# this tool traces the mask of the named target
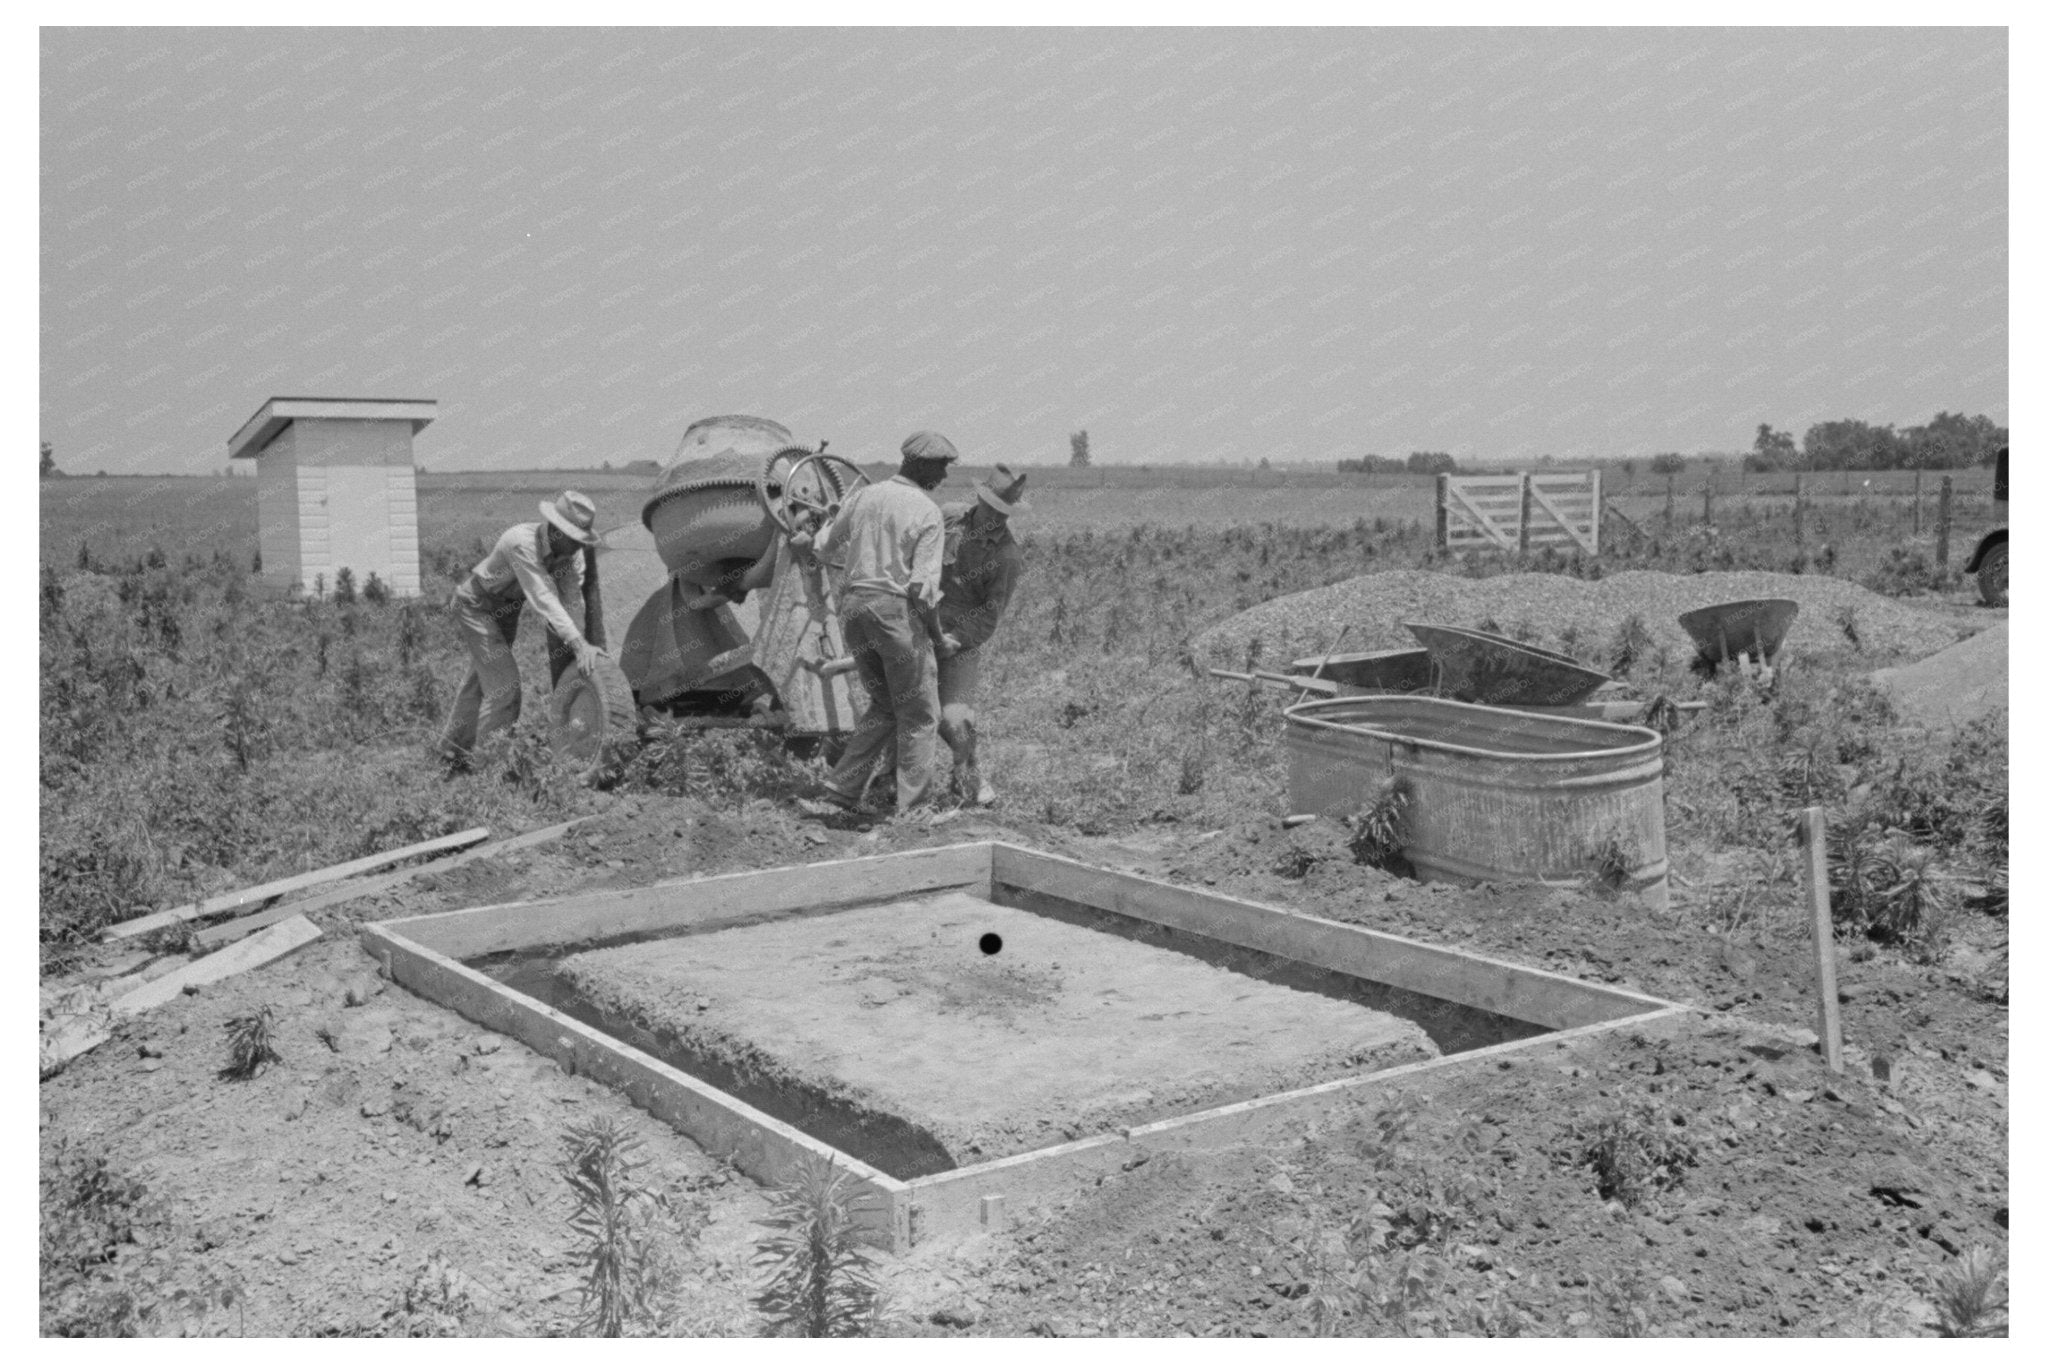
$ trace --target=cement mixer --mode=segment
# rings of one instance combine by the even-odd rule
[[[749,728],[776,731],[800,752],[834,748],[851,731],[865,702],[840,632],[835,593],[826,573],[793,554],[787,538],[800,529],[815,533],[866,476],[848,460],[797,443],[787,427],[757,416],[722,416],[695,421],[657,477],[638,519],[607,532],[586,563],[585,612],[592,640],[612,649],[617,661],[587,675],[556,665],[549,724],[557,759],[593,771],[636,741],[642,723],[664,714],[691,728]]]

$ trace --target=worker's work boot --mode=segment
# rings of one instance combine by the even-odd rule
[[[981,777],[976,767],[966,764],[956,764],[952,776],[952,789],[964,805],[987,806],[994,804],[995,794],[993,787]]]
[[[822,784],[808,797],[799,797],[794,802],[803,813],[815,817],[824,817],[862,813],[861,802],[827,785]]]

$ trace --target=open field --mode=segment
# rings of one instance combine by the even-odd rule
[[[992,837],[1693,1004],[1698,1018],[1671,1036],[1631,1032],[1355,1104],[1302,1141],[1146,1159],[1005,1236],[932,1246],[883,1267],[892,1333],[1169,1334],[1913,1335],[1935,1333],[1968,1251],[2004,1256],[2008,1216],[2007,750],[2003,711],[1947,732],[1904,724],[1869,674],[1916,663],[1916,686],[1939,686],[1941,645],[2005,618],[1921,564],[1899,498],[1817,497],[1803,547],[1767,500],[1717,499],[1715,533],[1626,500],[1645,537],[1599,562],[1440,558],[1428,546],[1426,481],[1359,490],[1307,485],[1088,489],[1047,471],[1036,517],[1019,525],[1031,565],[985,669],[985,757],[1001,803],[945,823],[819,824],[789,805],[819,770],[747,735],[712,734],[645,751],[608,790],[585,789],[552,770],[532,722],[474,775],[447,780],[421,756],[465,663],[440,603],[474,545],[560,487],[554,476],[428,475],[421,487],[427,594],[413,605],[264,602],[250,589],[254,481],[78,479],[43,484],[39,926],[46,977],[106,959],[95,931],[129,915],[480,824],[494,837],[590,815],[562,842],[433,876],[312,915],[327,936],[282,963],[171,1001],[43,1083],[44,1331],[299,1334],[565,1333],[575,1325],[582,1244],[566,1225],[565,1133],[600,1114],[640,1135],[667,1212],[672,1331],[750,1333],[766,1194],[598,1084],[369,976],[355,922]],[[1674,891],[1663,912],[1595,886],[1429,887],[1360,863],[1337,824],[1289,828],[1279,700],[1195,674],[1198,640],[1260,641],[1265,663],[1330,644],[1342,610],[1281,600],[1316,588],[1378,623],[1401,592],[1588,659],[1649,695],[1707,703],[1667,744],[1664,794]],[[1793,662],[1774,691],[1690,672],[1662,617],[1685,592],[1751,592],[1812,592]],[[1790,814],[1820,803],[1845,861],[1835,903],[1848,1070],[1830,1075],[1812,1056],[1812,952]],[[225,1023],[271,1007],[281,1061],[244,1084],[220,1080]],[[610,518],[632,514],[639,478],[577,475]],[[1603,578],[1628,571],[1646,639],[1612,620]],[[531,620],[519,644],[529,717],[539,714],[545,673]]]
[[[1078,470],[1061,467],[1028,470],[1033,529],[1104,531],[1142,525],[1164,528],[1277,525],[1339,527],[1364,522],[1434,524],[1434,483],[1428,476],[1323,472],[1109,467]],[[255,479],[132,477],[56,479],[41,484],[41,561],[55,564],[73,560],[83,540],[105,559],[144,554],[151,546],[208,556],[217,551],[246,559],[256,547]],[[594,497],[604,525],[636,518],[650,478],[612,470],[522,473],[428,473],[419,479],[422,544],[464,550],[518,520],[534,518],[536,502],[572,485]],[[1816,552],[1830,542],[1875,564],[1891,546],[1913,545],[1932,555],[1937,477],[1926,478],[1919,536],[1912,535],[1912,475],[1890,472],[1806,475],[1813,518],[1806,530]],[[1713,517],[1723,537],[1756,530],[1778,540],[1791,524],[1791,480],[1785,475],[1734,476],[1715,474]],[[1611,504],[1646,530],[1678,535],[1703,526],[1700,476],[1680,476],[1667,521],[1665,480],[1604,475]],[[1982,531],[1999,522],[1984,470],[1958,471],[1951,553],[1959,562]],[[939,495],[966,497],[981,469],[959,469]]]

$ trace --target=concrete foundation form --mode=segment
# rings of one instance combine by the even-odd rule
[[[978,843],[365,924],[361,942],[399,983],[609,1086],[760,1181],[775,1182],[803,1155],[833,1159],[869,1194],[868,1232],[876,1243],[899,1251],[927,1238],[993,1231],[1036,1205],[1058,1202],[1143,1150],[1212,1149],[1272,1141],[1381,1087],[1425,1083],[1448,1067],[1481,1064],[1523,1047],[1555,1044],[1617,1026],[1651,1024],[1684,1012],[1680,1005],[1551,973],[1000,843]],[[663,941],[884,907],[883,920],[900,917],[911,900],[961,917],[968,897],[990,904],[992,924],[999,906],[1218,966],[1414,1020],[1445,1055],[1286,1089],[971,1163],[926,1174],[900,1179],[735,1095],[479,969],[507,954],[557,958],[650,944],[656,957],[674,950]],[[1324,1037],[1302,1038],[1303,1060],[1323,1049]],[[861,928],[872,914],[841,919],[832,927]]]

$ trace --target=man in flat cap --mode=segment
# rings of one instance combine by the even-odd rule
[[[584,547],[595,544],[596,509],[589,498],[572,490],[539,505],[542,520],[511,526],[457,587],[450,602],[472,665],[457,694],[438,743],[438,752],[452,767],[467,768],[476,747],[517,720],[521,707],[521,681],[513,650],[523,605],[532,604],[551,636],[574,654],[577,667],[587,674],[605,652],[587,640],[563,600],[581,601]]]
[[[977,756],[976,701],[984,646],[995,631],[1023,569],[1023,554],[1009,528],[1012,514],[1030,509],[1023,497],[1026,476],[997,463],[991,476],[976,485],[976,500],[942,507],[945,547],[939,620],[954,651],[938,660],[939,734],[953,752],[952,789],[967,803],[992,805],[996,793],[981,772]]]
[[[840,624],[869,701],[842,757],[822,783],[818,800],[799,802],[811,814],[855,809],[880,760],[894,756],[897,813],[902,814],[929,798],[938,720],[937,658],[953,651],[944,638],[938,612],[945,536],[942,517],[930,493],[939,486],[959,454],[950,441],[934,432],[919,431],[902,442],[900,471],[889,480],[856,488],[816,541],[816,554],[840,569]],[[799,551],[808,547],[804,536],[791,539]]]

